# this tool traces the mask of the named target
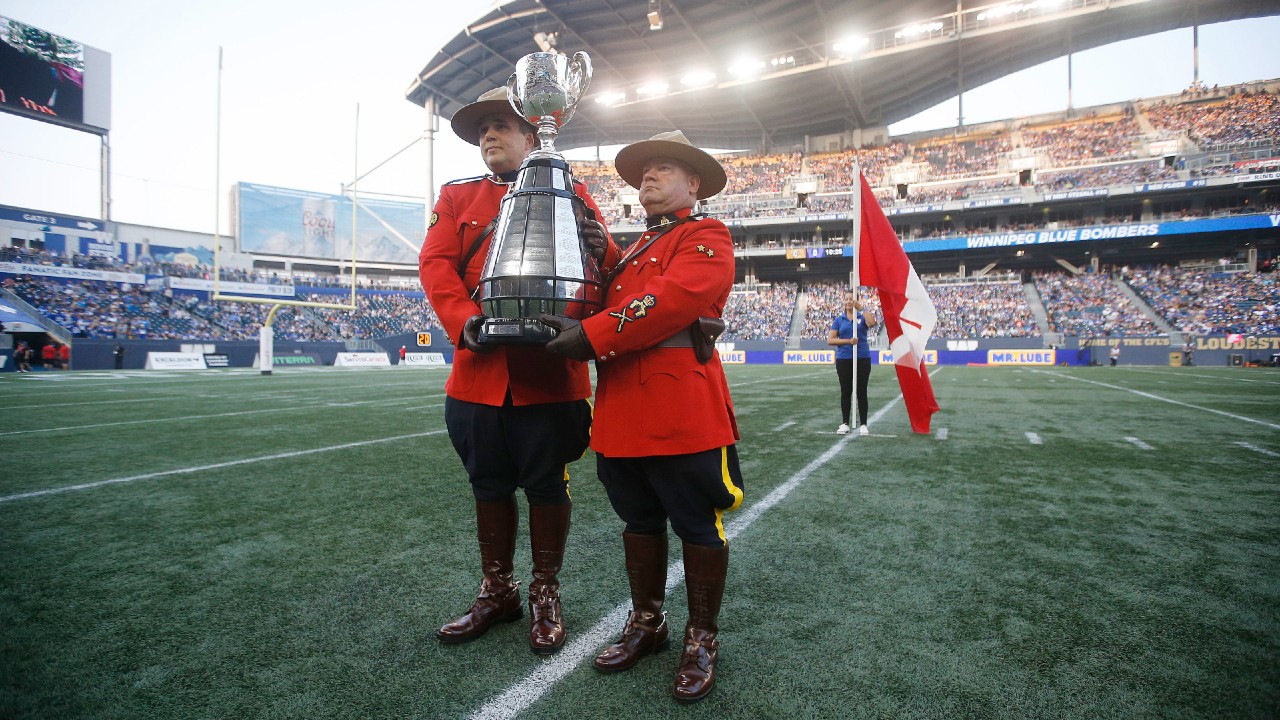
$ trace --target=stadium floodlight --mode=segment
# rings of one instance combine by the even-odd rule
[[[904,27],[894,33],[895,40],[912,39],[918,36],[941,32],[944,28],[944,24],[939,20],[934,22],[917,24]]]
[[[687,87],[697,87],[714,84],[716,80],[716,75],[712,72],[704,70],[694,70],[685,74],[681,79],[681,84]]]
[[[669,84],[662,81],[655,81],[640,86],[636,88],[637,95],[646,96],[658,96],[666,93],[669,88]]]
[[[1035,8],[1035,3],[1028,4],[1018,3],[1007,3],[993,6],[978,14],[977,18],[979,21],[1004,19]]]
[[[610,106],[622,103],[626,98],[625,92],[619,91],[613,92],[605,92],[597,95],[594,99],[597,103]]]
[[[869,38],[864,36],[851,36],[836,42],[833,46],[833,49],[838,55],[846,57],[852,57],[857,55],[864,51],[869,44]]]
[[[647,17],[649,22],[649,30],[656,31],[663,29],[663,19],[661,13],[661,4],[660,0],[649,0]]]
[[[757,74],[766,67],[766,63],[762,60],[747,58],[736,61],[728,67],[729,72],[734,75],[741,78],[746,78]]]

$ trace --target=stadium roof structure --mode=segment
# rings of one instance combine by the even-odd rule
[[[1280,0],[1028,0],[969,7],[961,0],[514,0],[496,3],[435,53],[409,87],[406,98],[446,118],[487,90],[505,84],[519,57],[551,47],[570,56],[581,50],[591,55],[595,76],[572,121],[563,128],[556,142],[559,149],[633,142],[676,127],[701,147],[763,149],[801,144],[804,138],[887,126],[1000,77],[1072,53],[1126,39],[1189,26],[1280,14]],[[689,78],[696,70],[715,75]],[[730,74],[731,65],[746,75]]]

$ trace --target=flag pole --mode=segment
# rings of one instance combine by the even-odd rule
[[[852,259],[851,269],[849,277],[849,286],[855,295],[855,300],[860,298],[860,263],[862,215],[861,209],[862,187],[862,182],[859,164],[855,154],[852,170],[853,182],[851,193],[851,234],[850,238]]]

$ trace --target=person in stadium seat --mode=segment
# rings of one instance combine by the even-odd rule
[[[545,348],[575,360],[595,360],[598,381],[591,446],[597,454],[597,470],[614,510],[625,523],[623,543],[633,605],[619,640],[595,657],[594,666],[602,672],[622,671],[670,644],[664,612],[667,557],[667,522],[682,541],[689,615],[672,691],[678,701],[692,702],[708,695],[716,680],[718,622],[728,565],[728,545],[722,521],[723,513],[741,506],[743,485],[735,443],[739,437],[728,386],[714,343],[735,274],[732,240],[723,222],[692,212],[697,202],[719,193],[727,183],[725,170],[712,156],[692,145],[679,130],[626,146],[616,155],[615,168],[626,183],[637,190],[647,216],[647,229],[607,273],[604,312],[580,321],[547,315],[542,320],[562,330]]]
[[[558,579],[570,524],[571,505],[567,465],[585,454],[591,425],[590,382],[587,367],[532,346],[494,346],[478,344],[478,331],[485,318],[473,295],[480,278],[493,222],[505,192],[535,144],[535,129],[514,113],[501,87],[460,108],[450,121],[454,132],[463,140],[478,146],[490,174],[446,183],[441,189],[420,254],[420,278],[429,302],[456,349],[446,387],[445,418],[450,438],[469,476],[475,501],[482,579],[479,595],[464,615],[442,626],[436,635],[443,644],[473,641],[496,624],[522,618],[523,608],[513,570],[517,518],[516,489],[524,490],[528,506],[534,580],[529,586],[530,648],[538,655],[558,652],[565,640]],[[601,224],[586,220],[581,229],[590,251],[598,258],[618,251]],[[599,217],[599,208],[579,182],[573,189]]]
[[[836,347],[835,366],[840,386],[840,405],[843,421],[836,432],[841,435],[850,433],[851,409],[854,381],[855,349],[856,345],[856,372],[858,434],[864,436],[870,434],[867,426],[868,404],[868,385],[871,368],[871,358],[868,337],[869,329],[876,324],[863,313],[863,306],[852,290],[844,292],[844,311],[833,318],[826,343]]]

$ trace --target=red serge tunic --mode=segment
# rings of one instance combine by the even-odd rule
[[[635,457],[689,454],[733,444],[739,437],[727,382],[717,354],[705,365],[697,361],[691,348],[654,346],[688,327],[700,316],[720,317],[734,280],[734,258],[730,232],[719,220],[705,218],[679,223],[641,251],[653,233],[644,233],[621,259],[617,274],[605,289],[604,311],[583,321],[583,327],[596,354],[597,386],[591,448],[608,457]],[[676,214],[684,218],[690,212],[684,209]]]
[[[484,177],[458,181],[442,186],[419,257],[420,277],[428,299],[451,343],[458,346],[465,320],[483,311],[471,297],[471,291],[478,285],[489,244],[487,240],[470,259],[463,278],[457,272],[464,256],[498,212],[507,187]],[[458,347],[454,355],[452,369],[445,388],[448,397],[479,404],[502,406],[509,390],[513,404],[518,406],[585,399],[592,394],[587,364],[550,355],[540,346],[498,346],[492,351],[480,354]],[[575,191],[600,217],[600,210],[582,183],[575,182]],[[617,251],[610,242],[614,258]]]

